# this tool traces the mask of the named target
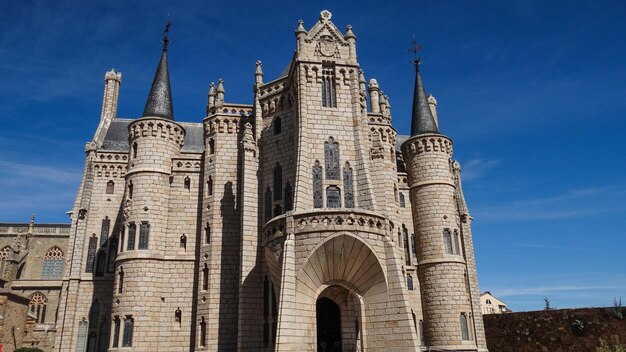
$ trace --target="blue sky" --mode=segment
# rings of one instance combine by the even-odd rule
[[[626,4],[622,1],[490,1],[319,2],[217,2],[101,1],[25,1],[4,3],[0,22],[0,222],[26,222],[34,211],[38,222],[68,222],[65,212],[71,208],[82,170],[84,145],[93,135],[100,115],[104,72],[113,67],[124,74],[117,116],[134,117],[141,115],[160,53],[160,37],[168,12],[173,20],[169,58],[175,114],[178,121],[202,121],[209,82],[224,78],[227,102],[251,103],[255,60],[263,60],[266,81],[276,77],[288,62],[295,47],[294,31],[300,18],[309,29],[324,8],[333,12],[333,22],[342,30],[351,23],[356,36],[358,57],[367,79],[376,78],[391,101],[394,124],[401,134],[409,133],[413,70],[407,50],[414,35],[424,48],[422,72],[427,89],[438,98],[441,131],[455,140],[455,157],[463,166],[464,188],[474,221],[473,227],[481,290],[488,290],[508,303],[513,310],[542,309],[545,296],[558,308],[610,305],[614,296],[626,298],[625,246],[626,232],[626,166],[624,162],[626,122]]]

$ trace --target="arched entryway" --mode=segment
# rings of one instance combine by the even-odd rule
[[[317,329],[317,352],[342,352],[341,326],[341,315],[339,306],[332,300],[326,297],[323,297],[317,300],[316,305]]]

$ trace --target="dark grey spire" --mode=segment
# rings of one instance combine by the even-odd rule
[[[172,99],[167,59],[167,53],[169,41],[167,36],[169,29],[170,23],[169,20],[164,32],[163,45],[163,49],[161,57],[143,113],[142,117],[154,116],[174,120]]]
[[[414,94],[412,110],[412,117],[411,136],[430,133],[439,133],[439,131],[432,115],[419,70],[419,59],[415,59],[415,64],[416,68],[415,81]]]

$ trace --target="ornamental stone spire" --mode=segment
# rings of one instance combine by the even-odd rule
[[[164,31],[163,44],[163,49],[160,61],[156,71],[155,75],[142,117],[161,117],[167,119],[174,120],[173,107],[167,59],[167,53],[169,41],[168,34],[171,23],[169,20]]]
[[[417,59],[414,62],[416,67],[415,78],[414,94],[412,110],[412,115],[411,136],[414,136],[422,134],[434,133],[438,134],[439,132],[437,125],[433,117],[425,91],[419,69],[420,61],[421,60]]]

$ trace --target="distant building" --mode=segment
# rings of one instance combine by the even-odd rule
[[[5,350],[10,351],[16,348],[35,346],[47,351],[52,350],[55,341],[56,325],[63,273],[69,238],[70,224],[35,224],[34,215],[29,223],[0,223],[0,340]]]
[[[480,295],[480,302],[482,314],[498,314],[511,313],[512,311],[507,307],[506,303],[505,303],[493,295],[488,291],[485,292]]]

